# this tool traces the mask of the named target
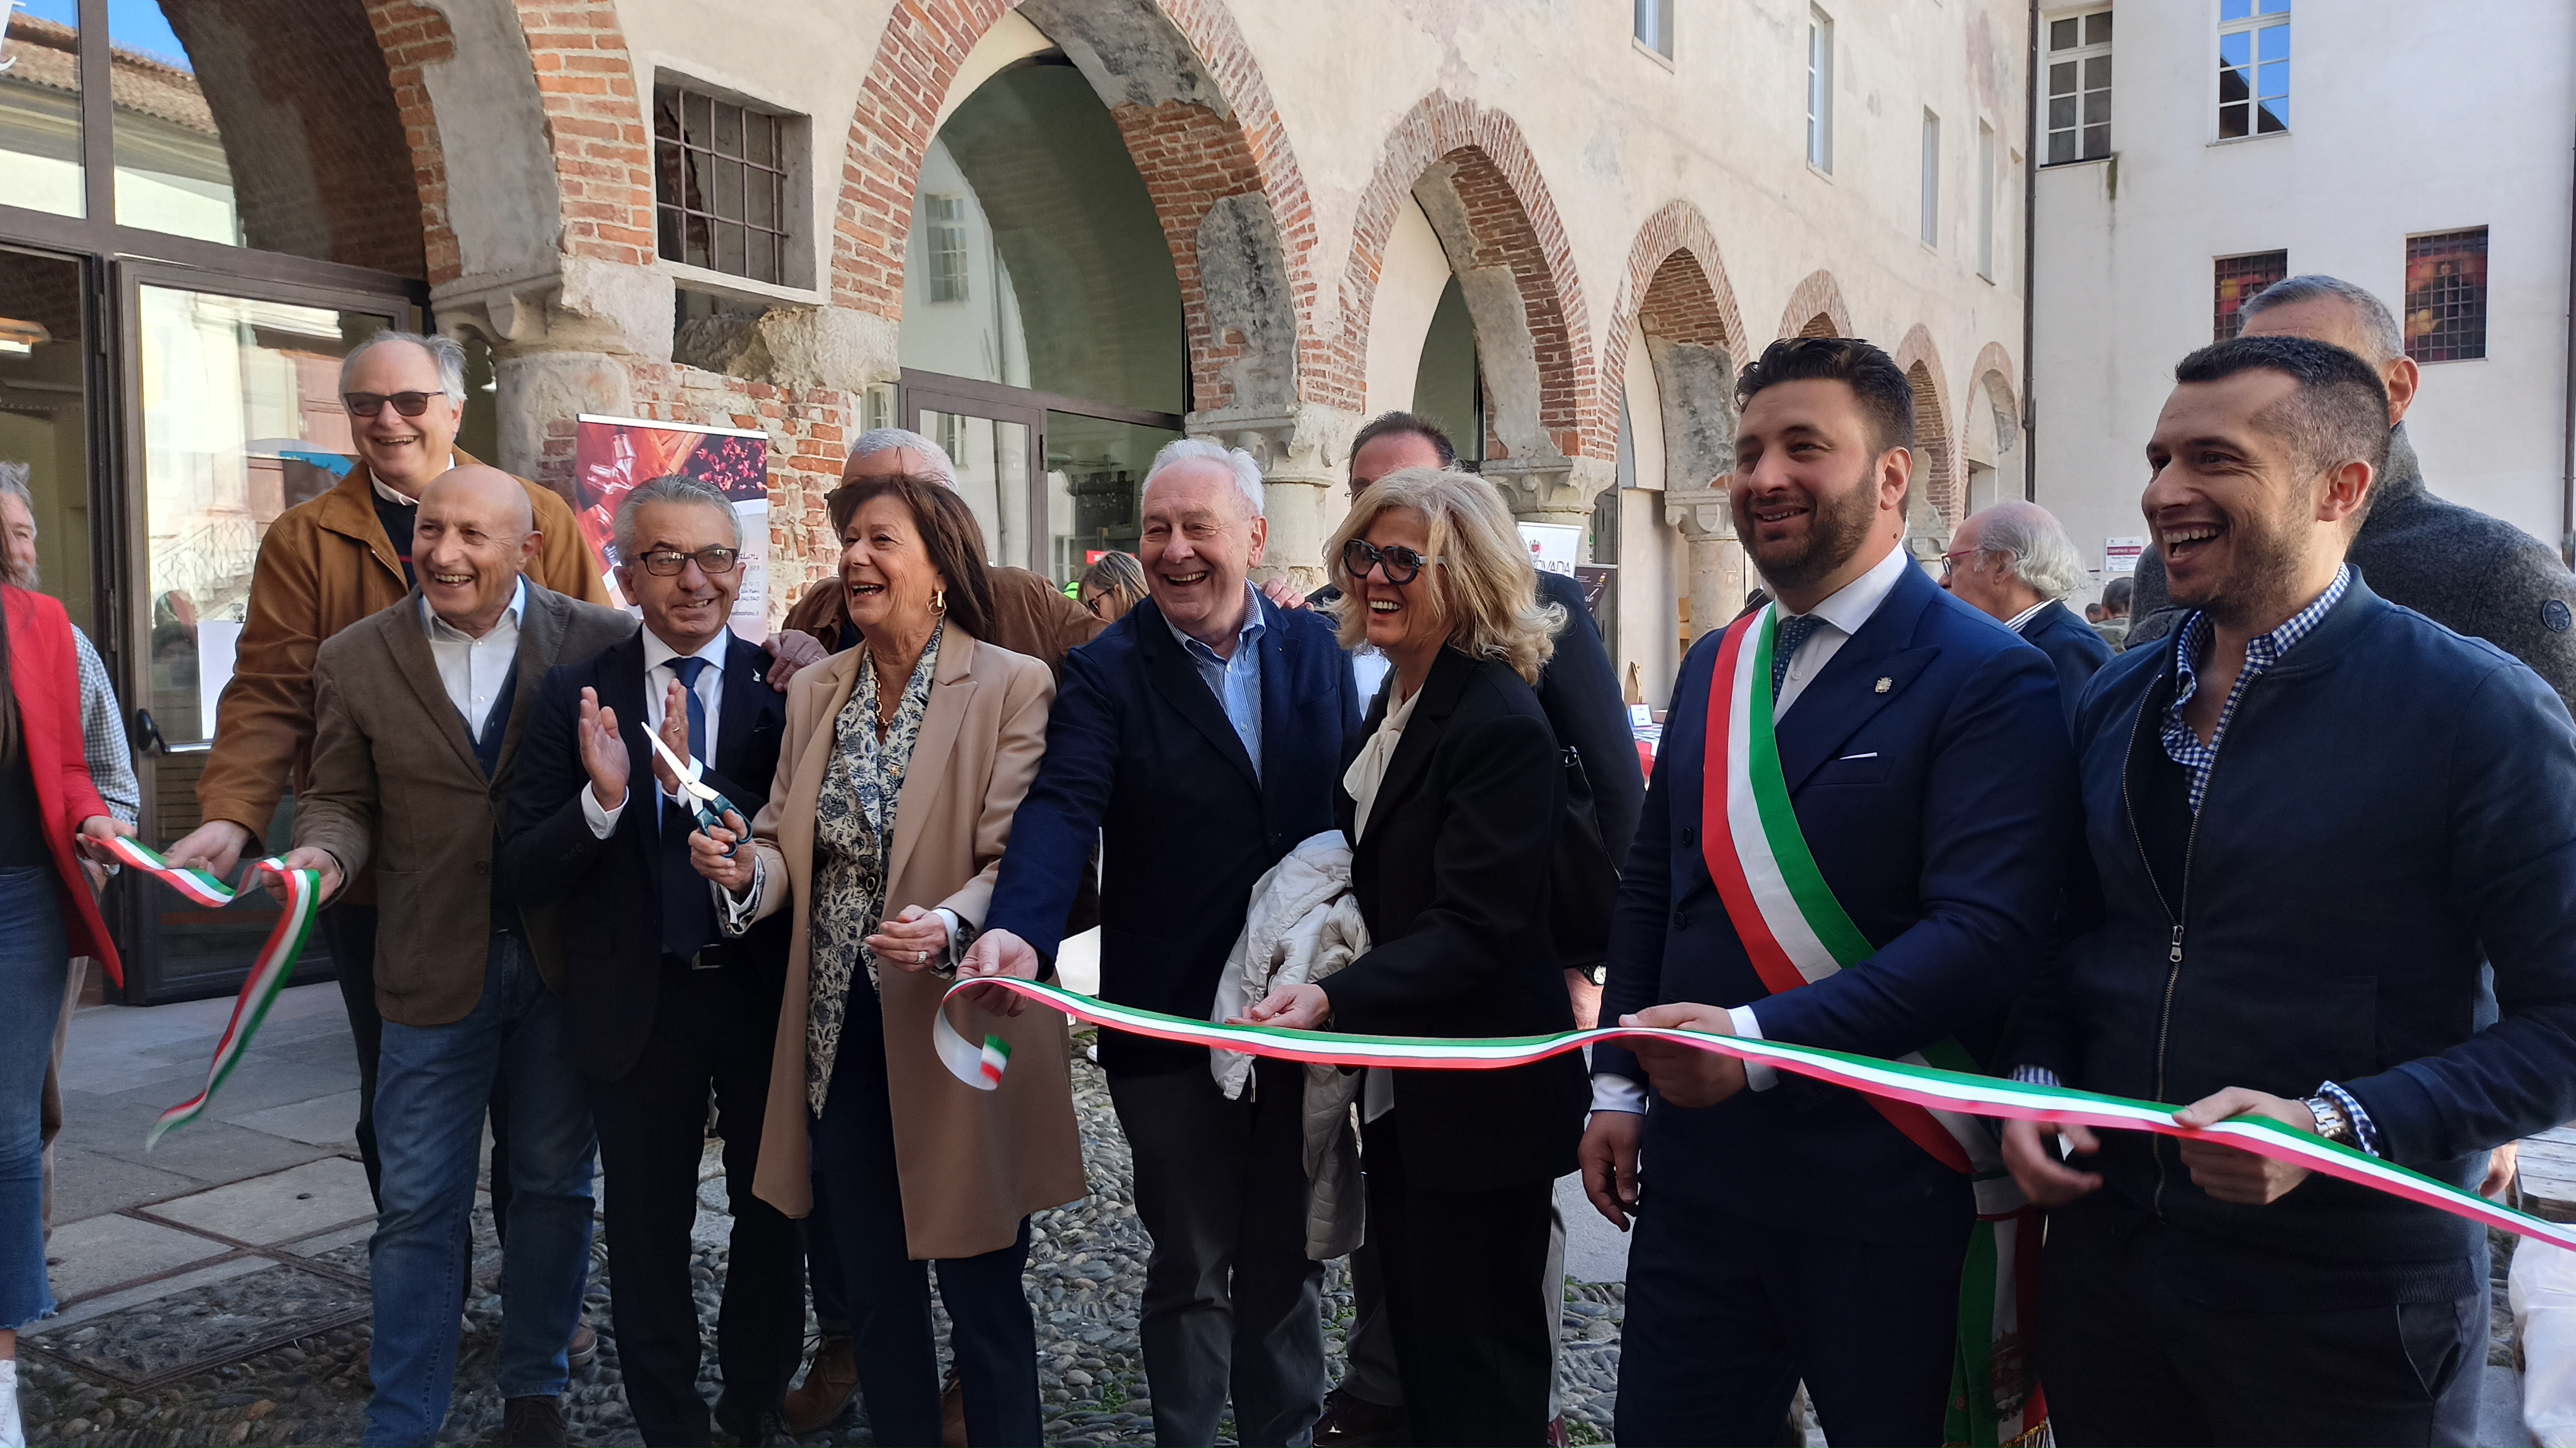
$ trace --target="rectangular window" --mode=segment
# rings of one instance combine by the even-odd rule
[[[930,194],[924,196],[924,211],[929,224],[926,240],[929,263],[929,300],[935,303],[961,303],[969,300],[969,257],[967,200],[960,195]]]
[[[787,169],[790,118],[695,92],[674,83],[657,84],[654,109],[658,251],[662,258],[771,284],[786,281],[789,262]]]
[[[2245,301],[2288,275],[2287,251],[2270,252],[2218,258],[2214,270],[2214,341],[2226,341],[2237,336],[2241,328],[2240,309]]]
[[[1926,246],[1938,247],[1940,150],[1940,121],[1937,115],[1927,110],[1923,116],[1921,146],[1921,194],[1919,235]]]
[[[1979,121],[1976,161],[1978,169],[1978,206],[1977,239],[1978,275],[1990,281],[1995,277],[1995,247],[1997,184],[1996,134],[1988,124]]]
[[[1830,174],[1832,168],[1833,21],[1820,10],[1811,10],[1807,74],[1806,113],[1807,158],[1810,164]]]
[[[2047,21],[2045,165],[2100,159],[2110,154],[2111,52],[2113,10],[2104,8]]]
[[[1673,21],[1679,0],[1633,0],[1633,35],[1637,41],[1670,60],[1674,55]]]
[[[2406,353],[2420,363],[2483,359],[2486,355],[2486,325],[2488,229],[2483,227],[2408,238],[2404,321]]]
[[[2290,49],[2290,0],[2220,0],[2218,116],[2219,139],[2285,133],[2289,128]]]

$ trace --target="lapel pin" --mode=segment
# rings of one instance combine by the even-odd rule
[[[1892,686],[1892,677],[1881,677],[1875,682],[1874,693],[1885,694],[1889,692]]]

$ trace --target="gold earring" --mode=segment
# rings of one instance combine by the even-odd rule
[[[931,604],[934,614],[943,615],[946,611],[945,591],[943,587],[934,590],[934,595]]]

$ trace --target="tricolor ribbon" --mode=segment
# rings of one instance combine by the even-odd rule
[[[980,985],[1010,990],[1085,1022],[1165,1041],[1313,1064],[1443,1070],[1484,1070],[1520,1066],[1600,1042],[1660,1040],[1783,1069],[1819,1081],[1930,1109],[2007,1120],[2146,1131],[2179,1138],[2213,1140],[2551,1245],[2576,1250],[2576,1226],[2547,1221],[2497,1204],[2467,1190],[2266,1118],[2238,1117],[2202,1129],[2175,1124],[2176,1106],[1915,1065],[1789,1043],[1665,1028],[1616,1026],[1530,1037],[1463,1039],[1374,1036],[1215,1024],[1107,1002],[1050,985],[1011,977],[980,977],[952,986],[949,995]],[[943,1054],[955,1073],[961,1062]]]
[[[279,993],[290,980],[313,927],[321,896],[318,871],[287,868],[280,857],[256,860],[253,868],[281,876],[286,883],[288,898],[236,998],[232,1014],[216,1048],[205,1087],[195,1097],[162,1113],[146,1136],[147,1151],[166,1133],[198,1118],[241,1059]],[[161,880],[184,897],[209,909],[227,906],[244,893],[204,870],[173,867],[155,851],[130,837],[116,837],[107,845],[123,865]]]

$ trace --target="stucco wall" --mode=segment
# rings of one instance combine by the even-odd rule
[[[2288,134],[2215,141],[2215,4],[2180,0],[2118,8],[2111,159],[2044,169],[2039,177],[2039,270],[2035,279],[2038,499],[2065,520],[2098,583],[2105,536],[2142,536],[2143,449],[2179,358],[2212,340],[2214,259],[2283,248],[2291,271],[2336,274],[2401,307],[2407,235],[2485,226],[2490,230],[2487,358],[2426,365],[2408,426],[2436,492],[2507,519],[2555,545],[2561,526],[2571,128],[2576,120],[2576,8],[2501,0],[2455,0],[2442,6],[2336,5],[2296,11]]]

